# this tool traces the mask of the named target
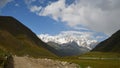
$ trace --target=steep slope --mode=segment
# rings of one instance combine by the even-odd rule
[[[49,51],[54,51],[54,49],[43,42],[28,28],[15,19],[15,18],[7,16],[0,16],[0,49],[2,49],[6,51],[13,53],[11,54],[22,55],[27,55],[37,57],[55,57],[55,55]]]
[[[115,52],[120,53],[120,30],[119,30],[110,37],[104,41],[98,44],[92,51],[96,51],[105,52]]]

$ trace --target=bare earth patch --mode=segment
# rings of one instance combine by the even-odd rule
[[[43,59],[37,59],[26,57],[19,57],[15,56],[13,57],[14,59],[14,68],[76,68],[79,66],[77,64],[65,62],[52,60],[53,59],[45,59],[47,58]]]

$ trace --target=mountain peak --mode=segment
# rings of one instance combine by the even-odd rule
[[[80,46],[85,47],[91,50],[91,49],[95,47],[95,46],[98,42],[98,36],[94,36],[95,33],[93,32],[89,32],[85,31],[87,32],[73,31],[63,31],[57,35],[52,36],[48,34],[41,34],[37,36],[43,41],[47,43],[48,42],[54,42],[60,44],[71,43],[69,42],[75,41],[80,47],[82,47]]]

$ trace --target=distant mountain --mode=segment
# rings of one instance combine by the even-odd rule
[[[110,37],[104,41],[98,44],[92,51],[96,51],[105,52],[116,52],[120,53],[120,30],[119,30]]]
[[[40,40],[32,31],[17,20],[15,18],[7,16],[0,16],[0,49],[1,49],[5,51],[9,52],[13,54],[20,55],[27,55],[37,57],[55,57],[56,55],[52,53],[56,53],[56,50],[53,48],[49,46]]]
[[[47,43],[48,42],[52,42],[56,43],[61,44],[61,45],[65,43],[66,45],[66,43],[70,43],[74,41],[75,42],[76,42],[78,46],[83,47],[85,47],[91,50],[92,49],[96,46],[96,42],[97,44],[98,42],[97,38],[93,36],[92,32],[86,32],[72,31],[64,31],[59,34],[54,36],[53,36],[46,34],[41,34],[37,36],[42,40]]]
[[[98,38],[104,38],[103,34],[102,36],[98,35],[95,36],[95,33],[87,31],[81,32],[83,31],[79,32],[81,31],[64,31],[59,34],[54,36],[52,36],[48,34],[41,34],[37,36],[43,41],[47,43],[52,47],[56,49],[60,52],[62,52],[62,54],[70,55],[81,54],[87,52],[91,50],[99,43]]]
[[[48,46],[49,45],[54,48],[58,51],[60,55],[65,56],[79,55],[89,51],[89,49],[87,48],[78,46],[78,44],[77,43],[73,41],[73,42],[68,43],[60,44],[53,42],[48,42]]]

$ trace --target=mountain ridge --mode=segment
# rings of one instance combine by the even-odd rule
[[[84,47],[85,47],[91,50],[92,49],[93,49],[98,42],[94,36],[93,38],[93,34],[90,32],[84,32],[70,31],[67,31],[63,32],[57,35],[53,36],[46,34],[41,34],[37,36],[43,41],[47,43],[48,42],[54,42],[62,45],[63,44],[69,43],[73,42],[73,41],[77,43],[77,45],[81,47],[81,46]]]
[[[45,43],[40,40],[36,35],[36,34],[31,31],[30,29],[25,26],[20,22],[14,18],[10,16],[0,16],[0,48],[12,53],[12,54],[23,55],[33,55],[35,57],[42,56],[40,57],[44,56],[42,57],[47,57],[48,55],[52,57],[53,56],[55,57],[56,56],[55,53],[56,53],[55,49],[49,46]]]
[[[62,31],[62,32],[56,35],[52,36],[48,34],[42,34],[38,35],[39,38],[46,43],[57,50],[59,54],[64,55],[62,56],[67,56],[80,55],[90,51],[91,50],[98,44],[97,37],[98,39],[98,36],[94,37],[94,34],[96,33],[91,32],[87,32],[73,31]],[[100,38],[100,35],[99,36]]]
[[[116,52],[120,53],[120,30],[119,30],[116,32],[110,37],[104,41],[103,41],[96,46],[92,51],[96,51],[107,52]]]

